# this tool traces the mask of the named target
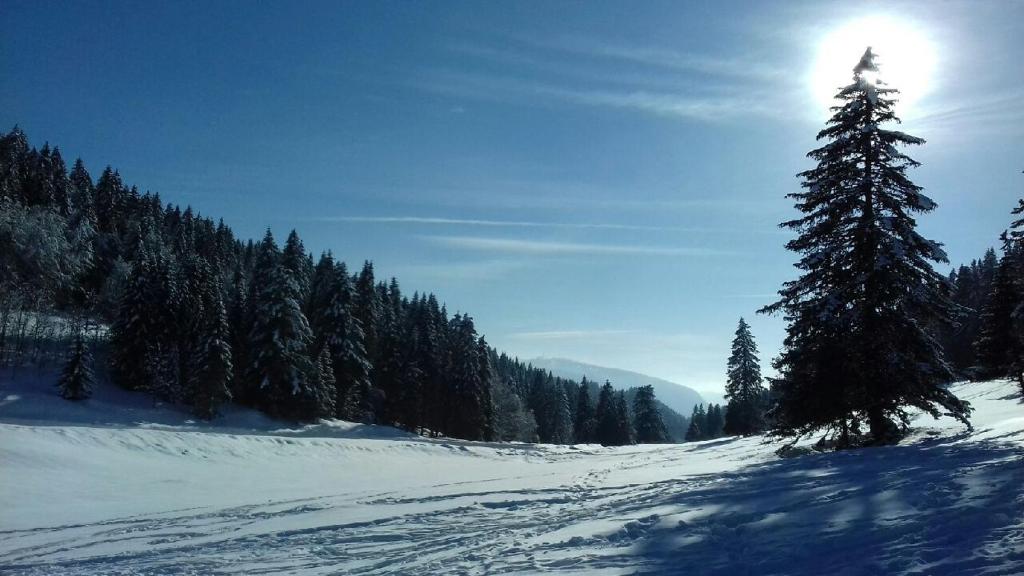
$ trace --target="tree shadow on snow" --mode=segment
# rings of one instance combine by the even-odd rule
[[[741,575],[750,574],[833,574],[852,575],[885,574],[921,574],[1024,573],[1024,449],[1016,445],[991,441],[960,442],[947,436],[914,444],[807,456],[754,465],[724,476],[723,480],[668,494],[657,504],[692,512],[683,520],[667,517],[635,544],[636,573]]]

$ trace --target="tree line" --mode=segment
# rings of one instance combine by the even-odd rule
[[[61,395],[72,400],[88,397],[93,378],[90,344],[97,348],[113,382],[127,389],[149,392],[155,400],[188,406],[200,418],[214,418],[228,402],[254,407],[274,416],[302,421],[335,418],[391,425],[420,433],[474,439],[621,444],[669,441],[661,415],[670,413],[648,388],[615,393],[608,383],[595,396],[591,383],[561,379],[495,351],[477,331],[470,314],[449,312],[434,294],[403,294],[396,279],[378,280],[370,261],[354,272],[327,251],[315,259],[294,229],[281,246],[269,230],[259,242],[238,240],[228,226],[124,184],[119,173],[108,165],[95,183],[80,159],[68,171],[58,148],[31,148],[24,133],[17,127],[0,140],[0,364],[14,366],[64,355],[47,346],[64,334],[71,350],[59,382]]]

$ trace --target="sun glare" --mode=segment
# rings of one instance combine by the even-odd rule
[[[923,31],[911,22],[896,19],[886,16],[873,16],[847,22],[826,34],[820,41],[813,70],[809,80],[810,87],[823,112],[834,103],[833,98],[838,88],[851,83],[853,70],[867,46],[873,47],[880,72],[866,77],[869,81],[881,80],[890,86],[900,90],[898,113],[904,115],[929,91],[936,62],[936,52],[933,43]]]

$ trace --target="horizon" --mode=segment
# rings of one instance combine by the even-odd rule
[[[795,174],[813,165],[805,156],[826,119],[818,65],[834,56],[826,48],[866,15],[894,24],[928,48],[928,78],[911,77],[903,130],[928,142],[907,152],[923,165],[909,174],[940,206],[920,221],[922,233],[945,244],[951,264],[936,266],[943,273],[995,246],[1023,186],[1018,142],[1024,123],[1024,64],[1013,58],[1024,17],[1024,3],[919,5],[908,3],[762,5],[734,3],[711,15],[700,7],[653,3],[639,8],[600,3],[575,11],[571,5],[523,4],[441,12],[424,5],[308,5],[301,13],[276,5],[250,11],[229,3],[208,7],[200,19],[198,6],[61,6],[15,1],[7,6],[8,32],[0,42],[0,121],[6,129],[19,124],[37,147],[47,141],[85,162],[94,179],[107,163],[120,171],[126,182],[229,224],[241,238],[258,239],[269,226],[280,241],[294,227],[314,254],[329,250],[352,266],[371,259],[380,277],[396,277],[406,293],[431,291],[454,309],[470,313],[493,347],[519,358],[558,357],[645,374],[720,396],[730,341],[740,316],[750,322],[766,367],[782,345],[783,319],[755,314],[796,271],[777,224],[797,214],[784,195],[800,188]],[[281,30],[303,35],[299,46]]]

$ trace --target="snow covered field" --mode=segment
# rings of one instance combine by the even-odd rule
[[[899,446],[780,459],[759,439],[722,439],[692,444],[619,448],[508,445],[421,439],[388,429],[336,423],[289,430],[250,412],[234,411],[215,427],[193,423],[174,411],[140,405],[137,397],[105,387],[84,406],[57,399],[45,381],[0,380],[0,574],[484,574],[562,571],[586,574],[1024,574],[1024,408],[1014,386],[1006,382],[957,385],[956,391],[976,406],[973,434],[950,421],[919,420],[913,438]]]

